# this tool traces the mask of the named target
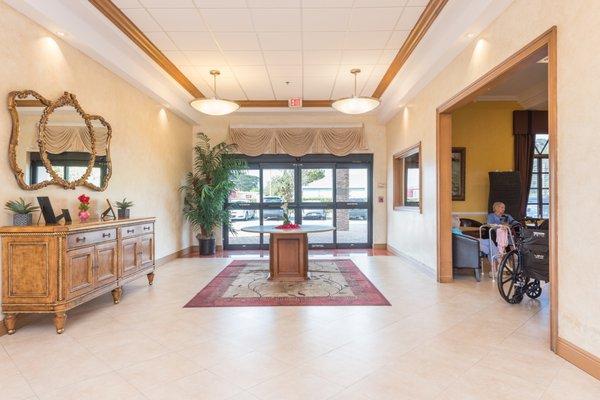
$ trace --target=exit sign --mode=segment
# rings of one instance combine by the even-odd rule
[[[298,98],[290,98],[288,101],[288,107],[293,108],[301,108],[302,106],[302,98],[296,97]]]

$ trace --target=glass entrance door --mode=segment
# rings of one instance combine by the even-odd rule
[[[242,227],[254,225],[277,226],[283,223],[282,203],[287,203],[291,221],[303,225],[325,225],[337,227],[335,231],[309,234],[309,248],[335,248],[370,247],[372,243],[372,155],[368,154],[341,157],[326,155],[309,155],[299,158],[281,155],[267,155],[256,157],[242,157],[250,166],[236,177],[236,191],[230,196],[227,207],[232,212],[232,224],[237,233],[233,234],[224,228],[224,248],[229,249],[268,249],[269,235],[250,234],[240,231]]]

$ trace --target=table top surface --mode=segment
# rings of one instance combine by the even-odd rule
[[[325,232],[332,231],[336,229],[335,227],[322,225],[303,225],[296,229],[278,229],[273,226],[266,226],[263,225],[259,226],[252,226],[241,228],[242,231],[254,233],[264,233],[287,234],[312,233]]]

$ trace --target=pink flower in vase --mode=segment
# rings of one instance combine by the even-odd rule
[[[78,217],[79,216],[81,222],[85,222],[89,219],[90,215],[89,211],[79,211]]]
[[[80,219],[81,222],[86,222],[89,218],[90,217],[89,208],[90,197],[85,195],[84,193],[77,198],[80,203],[78,209],[79,207],[79,211],[78,215]]]

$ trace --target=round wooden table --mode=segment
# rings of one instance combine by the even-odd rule
[[[261,226],[242,227],[241,231],[263,234],[270,234],[269,251],[270,280],[287,280],[291,281],[304,280],[308,280],[308,240],[307,235],[310,233],[326,232],[335,230],[335,226],[311,225],[301,226],[297,229],[278,229],[273,226]]]

